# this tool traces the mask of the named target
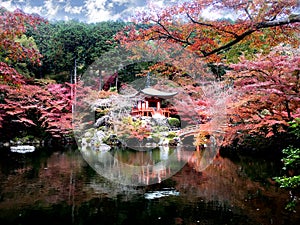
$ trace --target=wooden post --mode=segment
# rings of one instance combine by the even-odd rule
[[[103,90],[102,89],[102,72],[100,67],[99,69],[99,73],[98,71],[99,79],[99,91]]]

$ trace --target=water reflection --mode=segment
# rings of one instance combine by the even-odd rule
[[[168,147],[161,147],[161,148],[151,150],[144,152],[118,149],[108,152],[94,151],[90,148],[86,148],[80,149],[84,158],[96,172],[112,181],[121,183],[122,184],[138,186],[147,185],[155,183],[160,183],[162,179],[166,179],[181,169],[186,162],[181,159],[183,154],[185,157],[189,157],[194,153],[190,151],[184,151],[180,148],[172,149]]]
[[[156,148],[150,148],[146,151],[138,151],[128,148],[124,149],[116,148],[110,151],[101,151],[101,149],[86,145],[81,146],[80,151],[86,161],[97,173],[114,182],[117,182],[121,184],[135,186],[144,186],[162,182],[164,180],[169,178],[178,172],[187,163],[199,172],[205,169],[210,165],[217,154],[219,147],[219,140],[222,136],[218,134],[210,136],[205,145],[195,151],[195,146],[193,145],[194,139],[193,135],[184,137],[181,144],[174,147],[167,145],[160,146]]]
[[[142,152],[129,149],[114,149],[111,151],[95,151],[94,149],[84,146],[80,150],[84,158],[93,169],[99,174],[112,181],[127,185],[138,186],[148,185],[158,183],[170,177],[176,173],[187,163],[193,166],[197,171],[201,171],[211,164],[216,154],[216,148],[214,144],[208,144],[206,148],[196,151],[193,146],[176,146],[178,147],[161,146],[157,148]]]
[[[57,151],[44,149],[23,155],[4,150],[0,150],[0,224],[42,224],[46,225],[61,224],[198,224],[299,224],[299,214],[289,214],[283,209],[289,193],[279,189],[267,180],[280,170],[273,162],[253,160],[249,158],[243,158],[235,163],[228,159],[220,157],[213,160],[211,164],[204,170],[197,172],[193,155],[190,158],[190,164],[185,165],[181,170],[169,179],[153,185],[141,187],[135,187],[113,182],[98,174],[85,161],[78,150]],[[125,164],[135,162],[139,165],[152,165],[165,159],[158,149],[151,152],[136,155],[131,152],[115,150],[113,157]],[[264,174],[264,182],[258,182],[248,177],[250,171],[253,178],[255,174]],[[172,155],[177,149],[169,149],[168,155]],[[103,160],[102,154],[94,161]],[[149,198],[150,193],[160,198]],[[270,167],[273,174],[266,175]],[[111,161],[99,161],[100,165]],[[194,155],[202,152],[192,151]],[[99,153],[87,152],[98,155]]]

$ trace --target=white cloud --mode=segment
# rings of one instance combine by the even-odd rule
[[[132,20],[133,15],[134,15],[138,12],[143,12],[145,9],[145,7],[129,7],[120,14],[120,19],[121,17],[124,21],[128,21],[127,22]]]
[[[17,9],[17,6],[12,4],[12,1],[0,1],[1,6],[6,8],[6,9],[10,11],[15,11],[13,10]]]
[[[43,7],[41,6],[37,7],[39,6],[31,6],[27,3],[25,6],[22,10],[26,13],[32,14],[33,13],[40,14],[40,16],[43,9]]]
[[[67,21],[71,20],[70,19],[68,16],[64,16],[64,20]]]
[[[69,0],[41,0],[41,2],[35,4],[35,2],[30,0],[20,0],[16,1],[8,0],[0,0],[0,5],[6,8],[11,11],[15,10],[16,8],[20,8],[27,13],[37,13],[45,17],[50,20],[55,19],[70,19],[75,17],[87,22],[96,22],[109,20],[126,19],[135,14],[136,12],[145,10],[148,8],[147,3],[151,2],[155,4],[157,9],[159,6],[163,6],[169,2],[173,2],[176,0],[75,0],[77,1]]]
[[[151,1],[150,4],[152,7],[161,9],[164,5],[164,1],[162,0],[158,1]]]
[[[114,7],[114,3],[112,2],[111,1],[108,5],[108,6],[110,9]]]
[[[80,14],[83,10],[83,6],[71,6],[70,1],[68,1],[64,9],[66,13],[75,14]]]
[[[46,15],[48,19],[53,19],[55,18],[57,13],[59,9],[59,5],[55,5],[53,4],[53,0],[45,0],[44,3],[45,7]]]
[[[93,9],[103,9],[105,8],[105,4],[107,0],[88,0],[84,1],[84,4],[86,8],[90,10]]]
[[[209,8],[204,9],[201,14],[205,19],[212,20],[222,19],[226,18],[227,19],[231,19],[233,20],[237,18],[237,14],[235,12],[227,10],[223,10],[219,9],[217,10],[212,7],[207,7]]]
[[[112,14],[112,7],[113,5],[108,3],[106,6],[107,1],[108,0],[86,0],[84,5],[87,12],[86,14],[87,16],[87,22],[91,23],[104,21],[111,20],[116,20],[120,18],[121,16],[121,14],[120,13]],[[123,1],[121,0],[116,0],[119,1]],[[109,7],[107,7],[108,4]]]
[[[84,5],[87,11],[87,22],[98,22],[110,20],[115,20],[119,18],[119,16],[118,14],[114,15],[113,16],[110,10],[110,6],[109,8],[105,7],[106,1],[108,0],[86,0]]]
[[[112,2],[118,3],[122,4],[130,2],[134,2],[136,0],[127,1],[129,0],[112,0]]]

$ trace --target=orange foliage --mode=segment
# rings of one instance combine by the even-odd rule
[[[118,34],[116,38],[123,44],[127,44],[133,41],[147,41],[151,40],[166,41],[170,43],[178,43],[189,50],[211,62],[219,62],[222,58],[222,53],[233,46],[243,42],[248,38],[252,38],[252,45],[261,46],[267,42],[272,47],[283,41],[293,44],[294,46],[299,44],[299,38],[295,34],[299,32],[298,25],[300,21],[300,16],[289,17],[297,4],[297,0],[268,1],[228,0],[220,1],[216,5],[214,0],[194,0],[166,8],[158,12],[153,8],[148,9],[148,12],[141,12],[132,19],[137,24],[146,24],[145,28],[136,29],[135,25],[129,26],[123,32]],[[235,15],[235,21],[224,19],[213,20],[202,17],[203,11],[208,9],[212,12],[219,11],[229,14]],[[270,33],[267,39],[262,42],[262,36],[264,36],[262,31]]]

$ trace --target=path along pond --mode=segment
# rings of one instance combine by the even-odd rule
[[[297,213],[287,212],[284,208],[289,196],[288,191],[282,190],[272,181],[272,177],[280,175],[280,160],[260,159],[242,156],[231,159],[221,156],[217,157],[203,171],[197,171],[193,162],[189,162],[174,175],[160,183],[139,187],[128,186],[115,183],[98,174],[87,162],[77,148],[37,148],[34,152],[23,154],[12,152],[8,149],[0,149],[0,224],[26,224],[30,225],[39,224],[47,225],[64,224],[98,224],[102,225],[121,224],[137,224],[150,225],[161,224],[165,225],[178,224],[251,224],[300,224],[299,207]],[[129,163],[142,160],[157,161],[161,157],[159,149],[146,152],[132,152],[115,148],[114,152],[120,160]]]

